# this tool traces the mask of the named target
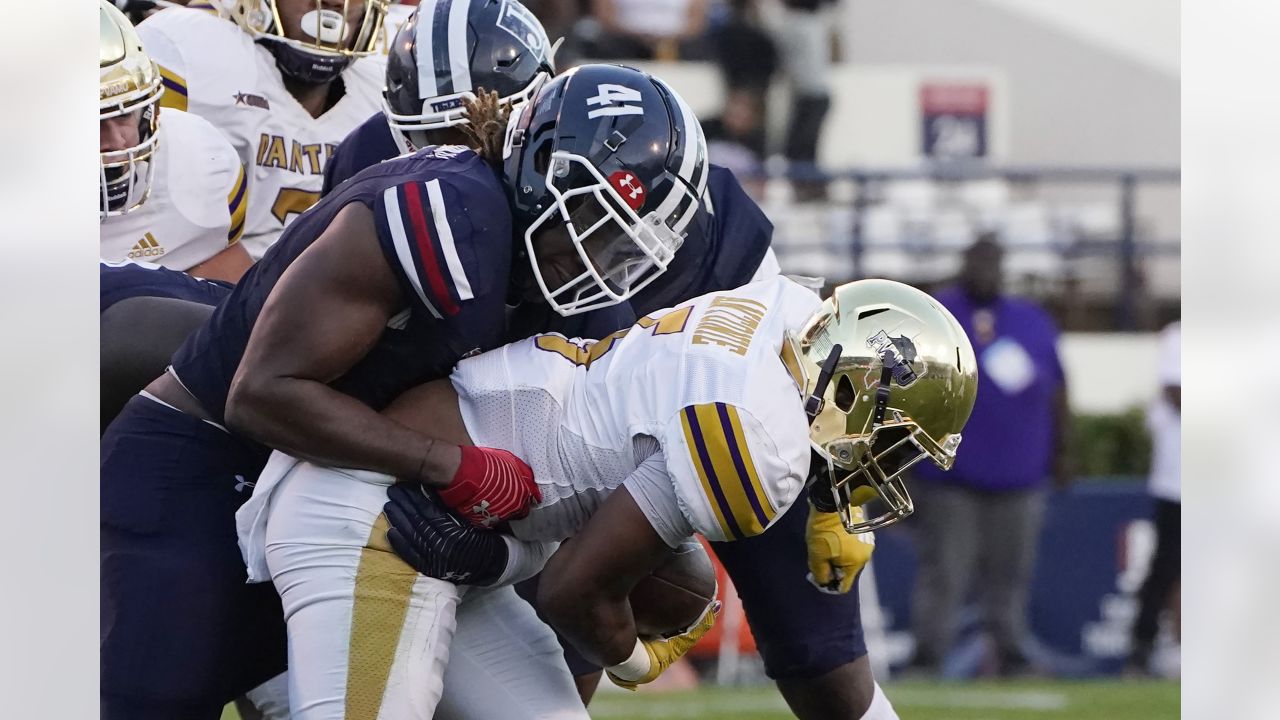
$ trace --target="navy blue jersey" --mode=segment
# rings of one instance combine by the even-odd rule
[[[332,385],[379,410],[406,388],[446,375],[459,359],[470,352],[488,350],[502,343],[512,246],[511,215],[498,175],[473,151],[453,145],[428,148],[364,170],[293,221],[263,258],[246,273],[230,296],[174,356],[173,368],[180,380],[216,420],[223,417],[230,383],[239,365],[253,327],[271,291],[292,262],[321,235],[341,208],[356,201],[367,206],[374,214],[378,242],[403,291],[407,308],[388,323],[388,328],[368,355]]]
[[[769,247],[773,230],[772,224],[727,168],[711,164],[708,180],[710,207],[700,208],[676,257],[663,275],[631,299],[631,306],[638,317],[707,293],[740,287],[750,281]],[[384,114],[378,113],[351,132],[339,145],[334,155],[326,164],[324,194],[328,193],[335,187],[365,168],[397,155],[398,151]],[[511,328],[515,338],[546,329],[531,329],[535,325],[521,325]],[[545,323],[541,326],[571,336],[592,337],[571,333]]]
[[[664,274],[630,299],[634,312],[642,316],[710,292],[729,290],[749,283],[770,245],[773,226],[760,208],[745,192],[730,170],[711,164],[708,180],[710,208],[704,205],[690,225],[688,235]]]
[[[368,119],[349,133],[339,144],[335,152],[325,163],[322,197],[329,195],[334,188],[357,174],[363,169],[399,155],[400,151],[393,138],[385,113],[379,112]]]
[[[130,262],[113,263],[100,260],[100,312],[104,312],[117,302],[134,297],[159,297],[176,299],[214,306],[231,293],[233,285],[220,281],[199,279],[182,272],[155,265]]]

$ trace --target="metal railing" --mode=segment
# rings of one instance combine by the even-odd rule
[[[1122,168],[996,166],[962,163],[944,163],[916,169],[877,169],[857,168],[839,172],[791,171],[787,177],[797,184],[845,182],[852,183],[852,223],[848,244],[827,242],[827,252],[847,252],[854,280],[866,276],[866,256],[876,248],[868,248],[865,221],[869,209],[884,202],[882,188],[898,181],[925,180],[943,187],[984,180],[1001,180],[1022,193],[1035,194],[1047,186],[1056,187],[1086,185],[1109,190],[1117,207],[1118,221],[1113,237],[1073,236],[1054,242],[1036,244],[1014,243],[1006,248],[1009,253],[1032,251],[1057,253],[1062,259],[1115,258],[1114,271],[1118,280],[1114,302],[1112,328],[1122,330],[1138,328],[1138,308],[1142,278],[1139,266],[1144,258],[1178,256],[1180,237],[1151,238],[1142,236],[1138,207],[1139,188],[1149,186],[1180,186],[1180,170],[1160,168]],[[911,249],[915,253],[957,252],[955,245],[934,247],[916,242]]]

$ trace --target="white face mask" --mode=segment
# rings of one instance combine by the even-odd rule
[[[672,229],[653,211],[642,217],[621,197],[618,190],[587,160],[579,155],[559,151],[552,154],[544,182],[555,201],[525,231],[525,242],[535,279],[547,302],[562,316],[574,315],[624,302],[664,272],[683,241],[683,236]],[[547,223],[562,222],[585,270],[553,288],[542,273],[534,237]],[[582,178],[583,172],[570,172],[575,165],[585,170],[592,182],[571,186],[566,179],[572,175]]]

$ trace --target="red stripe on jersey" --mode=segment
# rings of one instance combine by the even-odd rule
[[[449,281],[442,272],[436,253],[436,242],[429,233],[424,214],[424,201],[420,182],[411,182],[403,185],[405,196],[405,208],[408,212],[422,263],[434,300],[445,315],[454,315],[460,310],[452,298],[448,285]]]

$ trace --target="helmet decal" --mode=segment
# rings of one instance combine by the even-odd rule
[[[509,0],[503,1],[497,22],[497,26],[507,32],[518,42],[533,53],[544,53],[548,52],[546,33],[532,12],[520,3]]]
[[[618,84],[599,84],[598,89],[598,94],[587,99],[585,103],[589,106],[599,106],[587,113],[589,120],[602,116],[643,115],[644,110],[641,104],[642,98],[641,94],[638,90]]]
[[[609,182],[632,210],[638,210],[644,203],[647,198],[647,191],[642,182],[632,172],[625,170],[613,172],[609,177]]]
[[[893,379],[902,387],[907,387],[916,381],[917,375],[912,366],[917,359],[918,354],[914,343],[908,338],[904,336],[890,337],[885,330],[881,330],[874,335],[867,338],[867,345],[874,350],[881,358],[882,363],[889,368]]]

